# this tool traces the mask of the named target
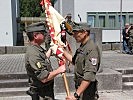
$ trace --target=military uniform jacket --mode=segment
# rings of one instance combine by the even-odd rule
[[[32,79],[33,83],[31,84],[38,86],[38,85],[42,85],[44,83],[41,83],[41,80],[48,77],[49,73],[49,72],[53,70],[51,66],[50,60],[46,57],[45,52],[46,52],[42,47],[33,45],[31,45],[27,47],[27,49],[25,58],[26,62],[25,60],[25,65],[27,72],[28,76],[32,78],[33,80]]]
[[[75,82],[78,83],[79,86],[82,80],[91,81],[95,81],[95,78],[97,70],[99,64],[98,64],[100,60],[99,60],[100,58],[98,52],[97,45],[95,45],[93,41],[90,39],[83,45],[81,44],[79,48],[77,50],[73,58],[73,60],[72,60],[75,66],[75,71],[74,69],[75,73],[74,71],[75,75]]]

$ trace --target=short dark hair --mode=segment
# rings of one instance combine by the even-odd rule
[[[86,30],[83,29],[79,30],[75,30],[73,31],[75,35],[75,32],[82,32],[80,33],[84,32],[87,32],[87,36],[91,35],[90,34],[90,30]]]
[[[27,35],[30,41],[32,41],[34,39],[34,35],[33,32],[29,32]]]
[[[28,32],[27,35],[30,41],[32,41],[34,38],[34,34],[38,34],[43,33],[43,35],[47,35],[48,34],[44,34],[44,31],[41,31],[37,32]]]
[[[90,34],[90,30],[87,30],[88,34],[89,37]]]

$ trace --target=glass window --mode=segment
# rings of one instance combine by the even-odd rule
[[[91,27],[98,27],[110,29],[108,28],[113,29],[115,29],[113,28],[117,29],[119,28],[121,23],[119,22],[121,21],[120,18],[121,20],[120,12],[88,12],[87,21],[88,25]],[[126,21],[133,24],[133,12],[122,12],[122,27],[124,27],[124,26],[126,22]],[[128,15],[130,16],[127,16]]]
[[[105,27],[105,16],[99,16],[99,27]]]
[[[129,18],[129,23],[132,23],[133,25],[133,15],[130,15]]]
[[[123,28],[126,22],[126,18],[125,15],[122,15],[122,26]],[[119,14],[119,23],[120,21],[121,16]]]
[[[114,28],[115,26],[115,16],[109,16],[109,27]]]
[[[89,15],[88,18],[87,22],[88,20],[88,24],[90,27],[94,27],[95,25],[95,16],[94,15]]]

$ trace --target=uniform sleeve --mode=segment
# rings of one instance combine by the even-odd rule
[[[87,53],[85,57],[85,65],[83,69],[84,73],[84,77],[83,78],[84,80],[95,81],[96,74],[97,70],[98,60],[98,53],[96,49],[95,50],[91,50],[91,52]]]
[[[35,75],[39,81],[40,80],[41,80],[47,77],[48,77],[49,73],[49,71],[47,69],[47,65],[45,59],[46,59],[44,54],[44,57],[43,57],[38,54],[32,54],[31,56],[30,54],[29,61],[29,62],[31,66],[35,71],[34,70]]]

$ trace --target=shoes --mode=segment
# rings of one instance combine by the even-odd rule
[[[129,51],[128,52],[124,51],[121,52],[124,54],[128,54],[133,55],[133,52]]]
[[[128,54],[124,51],[122,51],[123,54]]]
[[[133,53],[129,51],[130,52],[125,53],[128,54],[133,55]]]

